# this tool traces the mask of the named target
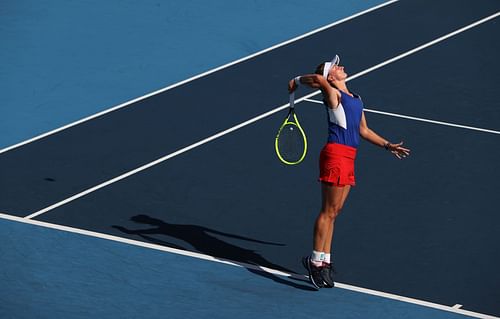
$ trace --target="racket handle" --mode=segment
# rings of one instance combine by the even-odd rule
[[[291,94],[290,92],[289,98],[289,102],[290,108],[294,108],[295,94],[293,91]]]

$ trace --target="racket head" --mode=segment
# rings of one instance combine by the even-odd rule
[[[295,114],[291,108],[289,114],[278,131],[275,141],[275,147],[276,153],[281,162],[288,165],[295,165],[301,163],[305,158],[307,151],[307,139],[304,131],[300,125]]]

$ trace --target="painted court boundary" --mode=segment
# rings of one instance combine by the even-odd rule
[[[469,126],[458,124],[422,118],[410,116],[400,114],[381,111],[376,110],[372,109],[364,108],[363,110],[366,112],[374,113],[389,116],[406,119],[418,121],[435,124],[454,127],[459,128],[472,130],[500,135],[500,131],[497,131],[488,129],[480,128]],[[309,102],[320,104],[323,104],[323,102],[318,100],[310,99],[304,99],[304,101]]]
[[[391,0],[355,14],[301,35],[265,49],[250,55],[210,70],[194,76],[166,87],[136,98],[102,111],[55,129],[32,138],[0,150],[0,154],[4,153],[27,144],[31,143],[54,134],[93,119],[97,118],[106,114],[120,109],[137,102],[172,89],[187,83],[206,76],[221,70],[248,60],[278,48],[297,41],[309,36],[353,19],[391,4],[400,1],[398,0]]]
[[[255,117],[230,128],[185,147],[158,159],[114,178],[85,190],[61,201],[42,209],[24,217],[27,219],[31,219],[57,208],[84,196],[135,174],[152,167],[176,156],[230,133],[255,122],[287,108],[289,105],[288,103]],[[350,77],[345,81],[350,81],[408,56],[465,31],[500,16],[500,12],[496,13],[450,33],[392,58],[369,68]],[[320,91],[315,91],[296,100],[296,103],[306,100],[320,93]]]
[[[305,275],[287,273],[270,268],[218,258],[207,255],[144,242],[120,237],[71,227],[18,217],[0,213],[0,218],[7,220],[28,224],[51,229],[103,239],[121,243],[175,254],[229,265],[261,271],[274,275],[288,277],[305,280]],[[336,282],[334,287],[385,298],[413,304],[459,314],[477,318],[494,319],[500,319],[499,317],[488,315],[461,309],[462,305],[457,304],[453,306],[448,306],[421,300],[373,290]]]

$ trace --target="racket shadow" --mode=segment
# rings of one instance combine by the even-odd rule
[[[132,217],[129,219],[135,223],[152,226],[141,229],[130,229],[116,225],[111,226],[125,234],[138,236],[148,242],[163,246],[184,250],[193,250],[156,237],[158,236],[175,238],[184,241],[194,248],[194,251],[217,258],[233,261],[256,266],[255,268],[242,266],[252,273],[271,280],[277,283],[289,286],[298,289],[310,291],[316,291],[312,287],[294,282],[284,277],[279,276],[257,269],[260,267],[265,267],[289,273],[293,272],[279,265],[272,263],[251,249],[244,248],[225,241],[219,238],[220,237],[235,239],[266,245],[285,246],[284,244],[269,242],[227,233],[201,226],[169,223],[156,218],[141,214]]]

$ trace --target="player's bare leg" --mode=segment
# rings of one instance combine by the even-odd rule
[[[325,252],[325,254],[331,254],[331,249],[334,231],[336,217],[340,214],[348,195],[351,188],[350,184],[343,187],[333,187],[335,186],[327,187],[323,186],[322,189],[323,196],[322,207],[322,211],[331,211],[326,215],[334,217],[329,225],[329,227],[326,238],[322,247],[321,246],[321,251]],[[335,202],[335,198],[332,199],[330,198],[335,196],[330,188],[341,188],[342,190],[342,194],[339,203]],[[331,204],[334,207],[330,207]]]
[[[314,230],[314,242],[313,244],[314,250],[324,252],[330,252],[334,229],[334,223],[336,218],[340,212],[346,199],[350,189],[350,186],[338,187],[328,183],[322,183],[322,208],[316,220]]]

